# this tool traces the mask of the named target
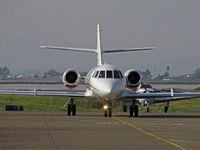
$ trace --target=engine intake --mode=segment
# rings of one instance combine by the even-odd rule
[[[68,70],[64,72],[62,79],[65,86],[69,88],[74,88],[78,86],[80,82],[80,74],[76,69],[70,68],[72,69],[68,69]]]
[[[139,72],[135,70],[131,70],[133,69],[126,71],[124,75],[126,79],[127,83],[127,87],[129,88],[133,88],[139,85],[141,81],[141,76]]]

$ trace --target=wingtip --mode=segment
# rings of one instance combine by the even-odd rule
[[[47,47],[45,46],[40,46],[40,48],[44,48],[43,49]]]

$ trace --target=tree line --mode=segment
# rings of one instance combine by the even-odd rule
[[[7,66],[3,67],[0,67],[0,76],[5,77],[7,77],[10,73],[10,71]]]
[[[142,76],[143,80],[163,80],[168,79],[172,80],[185,81],[187,80],[192,81],[199,81],[200,79],[200,68],[198,68],[193,72],[195,73],[188,74],[177,76],[171,76],[170,73],[170,67],[168,66],[167,65],[166,70],[163,74],[159,74],[155,76],[153,76],[151,70],[149,69],[144,70],[146,71],[140,71],[140,72]],[[50,69],[49,71],[45,72],[41,75],[36,74],[32,76],[34,77],[32,78],[57,78],[62,76],[63,72],[59,72],[54,69]],[[5,67],[0,67],[0,77],[4,77],[5,78],[11,75],[10,70],[7,66],[3,66]],[[82,76],[86,76],[87,74],[87,72],[82,72],[81,74]]]

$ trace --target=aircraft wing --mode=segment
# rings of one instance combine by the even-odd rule
[[[179,98],[181,97],[188,98],[194,97],[192,98],[196,97],[200,97],[200,93],[176,93],[170,92],[172,93],[124,93],[122,96],[122,98],[136,98],[134,99],[141,98],[173,98],[178,97],[176,98],[180,97]]]
[[[32,95],[47,96],[61,96],[76,97],[85,97],[85,92],[63,92],[47,91],[21,91],[5,90],[0,90],[0,94],[6,94],[21,95]]]
[[[168,97],[162,98],[164,97],[159,98],[155,98],[151,99],[153,100],[153,103],[159,103],[173,101],[182,100],[186,99],[190,99],[197,98],[193,96],[191,97]]]
[[[141,48],[131,48],[119,49],[107,50],[103,50],[103,53],[111,53],[120,52],[124,52],[137,51],[151,50],[155,50],[155,47],[143,47]]]

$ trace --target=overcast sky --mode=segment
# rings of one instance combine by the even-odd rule
[[[59,71],[64,71],[70,67],[74,67],[81,71],[87,71],[96,64],[96,58],[94,54],[67,52],[40,49],[40,45],[64,46],[71,47],[96,48],[96,24],[100,23],[102,30],[102,45],[104,49],[117,48],[127,48],[149,46],[154,46],[158,50],[149,52],[138,52],[115,54],[105,54],[104,57],[105,62],[117,65],[123,71],[132,68],[143,70],[149,68],[155,73],[161,73],[165,71],[166,66],[170,66],[171,70],[174,74],[187,72],[193,72],[196,68],[200,67],[200,8],[200,0],[106,0],[0,0],[0,67],[7,66],[14,72],[20,73],[26,70],[33,70],[37,72],[53,68]]]

